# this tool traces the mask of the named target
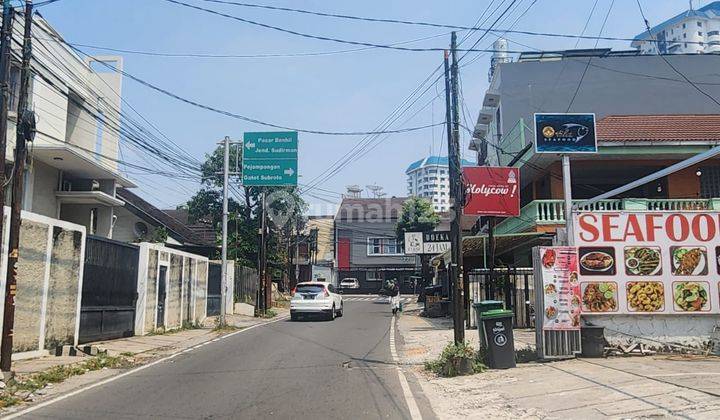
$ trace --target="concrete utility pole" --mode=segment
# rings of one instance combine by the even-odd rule
[[[456,53],[456,35],[454,31],[451,36],[451,47],[452,65],[449,70],[448,55],[446,50],[444,57],[446,96],[446,124],[448,132],[448,158],[450,189],[450,200],[453,204],[453,217],[451,221],[451,263],[448,271],[452,293],[452,302],[454,333],[454,340],[456,344],[464,343],[464,316],[462,279],[462,243],[460,222],[462,214],[463,200],[463,190],[461,178],[461,166],[459,152],[459,112],[458,89],[458,67]]]
[[[11,27],[13,19],[14,9],[11,7],[10,0],[4,0],[3,5],[2,26],[0,30],[0,87],[2,96],[0,99],[0,182],[4,187],[5,181],[5,162],[7,141],[9,100],[10,99],[8,78],[9,72],[11,51],[12,33]],[[4,236],[4,216],[5,188],[0,188],[0,241]],[[9,283],[10,282],[6,282],[5,298],[4,303],[4,314],[8,314],[8,307],[14,305],[14,295]],[[12,349],[4,347],[4,342],[0,353],[6,353],[10,354],[2,357],[3,361],[11,359]],[[10,373],[10,364],[7,362],[7,370],[5,363],[0,363],[4,373]]]
[[[17,286],[17,268],[23,192],[25,163],[27,152],[26,141],[33,141],[35,128],[34,119],[34,113],[27,108],[29,83],[30,79],[30,63],[32,55],[32,18],[33,6],[31,0],[26,0],[20,88],[18,99],[16,139],[16,144],[14,158],[11,211],[6,284],[6,298],[2,334],[2,343],[0,347],[0,368],[5,376],[11,375],[11,361],[13,342],[14,316],[15,308],[15,297]],[[4,156],[0,157],[4,160]]]
[[[224,153],[223,176],[223,193],[222,216],[222,246],[221,285],[221,295],[220,316],[219,318],[221,326],[225,324],[226,306],[227,282],[227,251],[228,221],[228,201],[229,165],[230,143],[230,138],[226,135],[223,141]]]

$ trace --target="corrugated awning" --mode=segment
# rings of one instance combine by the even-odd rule
[[[527,232],[525,233],[503,234],[494,235],[496,242],[496,255],[501,255],[511,251],[519,247],[531,247],[540,244],[540,242],[550,240],[554,237],[554,234],[541,232]],[[463,237],[463,257],[484,257],[488,235],[483,235]],[[437,255],[430,260],[433,262],[442,260],[449,261],[450,257],[450,251],[446,251],[445,253]]]

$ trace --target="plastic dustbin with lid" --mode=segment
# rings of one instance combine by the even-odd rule
[[[473,303],[473,308],[475,313],[476,323],[478,329],[480,342],[480,347],[486,347],[484,339],[484,333],[482,319],[482,313],[488,311],[500,309],[500,310],[504,309],[504,304],[502,301],[490,300],[485,300]]]
[[[513,312],[509,310],[496,309],[482,313],[482,318],[487,355],[487,363],[490,368],[501,369],[512,368],[516,367],[513,331],[512,327],[513,323]]]

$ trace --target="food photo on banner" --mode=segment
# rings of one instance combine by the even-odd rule
[[[563,154],[580,153],[597,153],[595,119],[595,114],[590,113],[584,114],[567,113],[563,114],[535,113],[534,117],[535,121],[535,153],[559,153]]]
[[[666,212],[661,213],[624,211],[581,213],[574,215],[575,243],[578,250],[582,309],[584,314],[720,314],[720,246],[715,245],[720,241],[720,212]]]
[[[468,215],[495,216],[505,217],[520,216],[520,188],[519,169],[511,167],[495,167],[479,166],[477,167],[464,167],[462,173],[466,196],[466,202],[463,208],[463,214]]]
[[[543,317],[543,330],[580,330],[581,305],[578,268],[578,255],[575,247],[539,247],[539,253],[541,261],[541,274],[542,278],[544,310]]]

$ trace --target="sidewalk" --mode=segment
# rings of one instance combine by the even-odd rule
[[[163,334],[132,337],[84,344],[83,346],[95,346],[101,351],[106,351],[108,356],[119,356],[127,359],[133,367],[145,364],[172,354],[212,340],[217,337],[235,331],[212,331],[215,324],[215,317],[209,317],[203,324],[202,328],[177,331]],[[22,396],[27,401],[38,401],[83,387],[127,370],[119,368],[103,368],[96,371],[89,371],[82,375],[72,376],[60,383],[51,384],[33,394]],[[39,358],[13,361],[13,369],[16,373],[16,378],[21,381],[26,379],[35,374],[45,372],[49,369],[64,366],[70,366],[93,360],[93,357],[79,353],[79,356],[47,356]],[[255,325],[267,323],[289,315],[289,310],[282,308],[274,308],[278,315],[272,318],[257,318],[238,315],[230,315],[226,317],[227,323],[241,330]],[[23,407],[22,404],[10,408],[11,412]],[[0,411],[0,414],[5,414],[9,411]]]
[[[516,369],[492,370],[477,375],[452,378],[439,378],[423,370],[422,362],[438,357],[444,346],[452,340],[452,322],[445,319],[428,319],[417,316],[418,311],[404,312],[398,323],[402,341],[400,356],[417,377],[425,394],[440,419],[477,418],[512,419],[577,418],[590,419],[619,418],[672,418],[715,419],[720,417],[720,360],[715,357],[668,355],[598,359],[576,359],[546,363],[522,363]],[[533,344],[535,334],[529,330],[516,330],[516,350]],[[478,334],[476,330],[467,330],[466,336],[477,349]]]

